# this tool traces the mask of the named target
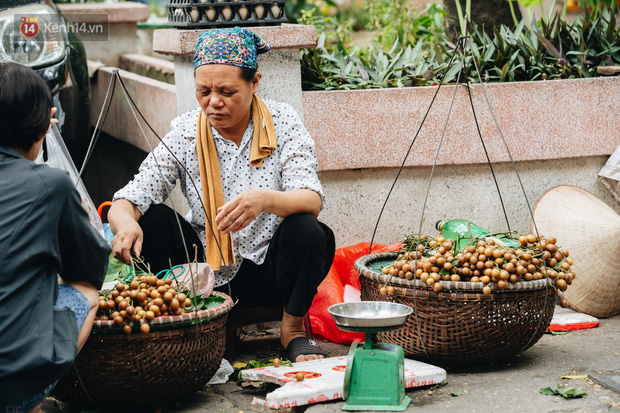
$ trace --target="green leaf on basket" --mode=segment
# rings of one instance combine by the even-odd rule
[[[226,300],[222,297],[216,296],[209,296],[211,297],[204,298],[203,301],[206,308],[214,308],[220,306]]]
[[[367,264],[368,269],[372,271],[381,274],[382,270],[384,267],[392,265],[394,260],[377,260],[371,262]]]
[[[104,282],[109,282],[118,280],[124,278],[127,274],[127,265],[120,261],[115,258],[112,253],[110,253],[107,270]]]
[[[280,359],[280,365],[282,366],[286,366],[293,367],[293,366],[292,362],[286,359]],[[273,365],[273,359],[269,359],[270,363],[268,364],[269,366]]]
[[[221,305],[226,300],[222,297],[216,296],[202,297],[202,294],[198,294],[193,298],[191,299],[192,305],[186,308],[188,311],[203,310],[215,308]]]

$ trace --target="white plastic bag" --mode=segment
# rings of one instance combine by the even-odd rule
[[[79,177],[78,172],[73,162],[61,136],[56,126],[52,126],[50,130],[46,135],[45,139],[47,150],[47,160],[43,162],[43,152],[40,153],[35,162],[40,163],[44,163],[52,167],[66,171],[69,175],[75,186],[81,198],[82,205],[88,213],[91,225],[105,238],[102,222],[92,201],[82,181]]]
[[[193,263],[189,264],[177,265],[172,268],[172,272],[176,281],[185,285],[190,291],[194,291],[194,286],[197,290],[196,294],[200,294],[204,297],[209,297],[214,288],[215,276],[212,267],[207,263]]]
[[[610,191],[617,201],[620,201],[620,145],[610,157],[604,166],[598,174],[602,182]]]
[[[217,371],[207,384],[209,385],[220,384],[225,384],[228,380],[230,376],[234,371],[233,367],[230,364],[224,357],[221,361],[221,365]]]

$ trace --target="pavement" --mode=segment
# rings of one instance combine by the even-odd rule
[[[459,412],[611,412],[620,413],[620,315],[601,320],[597,328],[574,331],[560,335],[546,334],[531,348],[509,360],[503,362],[461,369],[449,369],[446,382],[440,385],[409,389],[406,393],[413,401],[406,411],[443,412],[449,410]],[[244,388],[232,376],[228,383],[208,386],[203,390],[175,405],[152,408],[144,412],[209,413],[291,412],[322,413],[341,412],[344,401],[338,400],[285,409],[276,410],[251,403],[255,396],[264,398],[266,390],[251,386]],[[236,356],[230,363],[257,360],[265,362],[279,354],[278,323],[267,323],[245,329],[235,346]],[[539,389],[547,387],[557,388],[562,386],[580,388],[587,393],[584,397],[573,399],[540,394]],[[49,397],[43,404],[43,412],[48,413],[76,413],[81,411]],[[350,346],[321,341],[320,345],[329,356],[347,355]],[[91,413],[100,412],[95,409],[87,411]]]

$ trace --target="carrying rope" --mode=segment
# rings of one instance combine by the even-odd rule
[[[183,171],[190,182],[192,187],[198,196],[199,204],[207,217],[206,210],[201,193],[191,175],[185,166],[178,158],[175,154],[166,144],[144,116],[131,96],[125,85],[118,69],[112,71],[112,73],[102,108],[90,142],[87,153],[79,174],[80,177],[92,155],[94,148],[107,118],[116,89],[116,84],[118,82],[135,120],[155,162],[156,167],[165,187],[166,194],[168,198],[172,191],[172,189],[168,184],[167,180],[163,178],[163,173],[157,158],[153,152],[153,148],[139,119],[143,121],[159,142],[169,153]],[[174,214],[180,233],[189,269],[190,278],[192,283],[194,306],[196,306],[195,296],[197,289],[196,281],[194,277],[194,272],[191,267],[190,253],[187,247],[180,220],[178,214]],[[215,236],[215,230],[211,221],[206,218],[212,237],[213,236],[220,255],[223,260],[223,253],[220,245]],[[174,210],[177,210],[173,199],[169,198]],[[230,282],[228,282],[228,293],[232,296]]]
[[[186,168],[179,160],[171,149],[165,143],[145,118],[130,95],[121,77],[118,68],[112,72],[112,73],[104,101],[88,147],[86,155],[82,165],[76,182],[79,182],[87,164],[91,157],[108,115],[116,88],[117,80],[120,85],[126,100],[143,137],[149,148],[152,155],[161,178],[165,185],[166,193],[168,197],[172,191],[164,177],[150,142],[138,118],[138,114],[160,143],[170,154],[185,173],[197,194],[200,201],[200,205],[205,213],[206,221],[215,240],[218,249],[223,261],[223,253],[215,235],[214,229],[212,223],[206,215],[206,209],[203,202],[203,198],[196,184]],[[195,309],[197,307],[197,302],[196,293],[198,290],[189,251],[187,247],[179,217],[177,213],[174,213],[182,240],[187,262],[192,288],[192,301]],[[84,393],[92,405],[97,407],[89,394],[79,374],[76,364],[74,363],[73,368]],[[164,270],[164,279],[170,275],[175,279],[185,271],[184,268],[179,275],[174,275],[173,270],[181,266],[171,266],[171,270]],[[228,286],[229,295],[232,297],[231,285],[229,279]],[[176,210],[173,199],[169,198],[174,210]],[[132,274],[136,272],[132,261]],[[195,323],[195,328],[198,332],[199,323]],[[234,301],[231,307],[237,303]]]
[[[417,254],[425,216],[425,212],[432,182],[443,141],[457,92],[459,86],[465,86],[468,93],[469,101],[477,131],[497,192],[508,230],[510,231],[510,224],[501,192],[479,125],[471,93],[471,85],[461,83],[461,77],[463,70],[466,66],[466,45],[471,41],[469,36],[459,36],[456,46],[445,71],[448,73],[458,52],[462,57],[447,115],[434,159],[423,203],[416,242],[416,255],[413,280],[414,286],[418,278],[417,271],[417,265],[418,261]],[[485,100],[510,160],[525,199],[541,250],[540,237],[526,192],[515,163],[486,93],[485,85],[482,81],[479,68],[475,58],[472,58]],[[407,151],[381,209],[370,241],[369,254],[372,254],[372,247],[381,217],[413,146],[429,114],[444,81],[445,76],[440,79],[438,86]],[[417,294],[413,293],[413,313],[416,324],[416,328],[422,349],[428,359],[432,361],[422,338],[418,313]],[[548,281],[545,285],[545,295],[543,309],[547,306],[549,282],[545,260],[542,260],[544,271]],[[523,349],[528,347],[540,329],[544,317],[540,317],[531,337]],[[392,277],[388,276],[387,283]],[[470,51],[473,51],[470,44]]]
[[[480,76],[480,71],[477,64],[476,59],[472,59],[477,73],[479,82],[482,86],[482,92],[494,122],[497,128],[500,137],[503,143],[515,173],[528,209],[529,215],[535,231],[538,242],[539,249],[543,252],[542,242],[529,200],[515,162],[508,147],[508,146],[492,108]],[[543,267],[543,271],[548,282],[545,283],[545,296],[543,304],[543,308],[546,308],[548,297],[548,290],[551,283],[547,273],[546,259],[541,260]],[[542,323],[543,317],[540,317],[539,321],[535,330],[530,339],[523,348],[527,349],[534,338]],[[504,214],[506,214],[503,202],[502,200],[502,208],[504,208]],[[473,102],[471,102],[472,112],[474,109]],[[492,172],[492,168],[487,156],[488,161]],[[478,129],[478,131],[482,142],[482,137]],[[501,199],[498,186],[498,193]],[[470,95],[470,103],[471,101],[471,93]],[[478,124],[476,119],[476,125]],[[508,221],[507,215],[506,220]]]

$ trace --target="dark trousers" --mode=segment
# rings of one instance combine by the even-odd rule
[[[196,257],[198,262],[204,262],[204,248],[198,236],[191,225],[179,214],[164,204],[156,204],[151,206],[138,222],[143,232],[143,240],[142,255],[150,267],[151,272],[155,274],[172,266],[186,263],[193,262]],[[195,256],[194,244],[197,246],[197,256]]]
[[[312,303],[318,287],[329,271],[335,252],[335,241],[333,231],[311,214],[296,214],[285,218],[275,232],[270,242],[265,260],[260,266],[245,258],[238,272],[231,283],[215,289],[232,294],[232,298],[240,300],[237,305],[241,307],[269,307],[284,308],[289,315],[300,317],[306,314]],[[174,265],[187,262],[185,250],[173,210],[164,205],[152,205],[139,221],[144,233],[143,254],[146,261],[150,263],[152,272],[170,268],[169,260]],[[198,245],[199,261],[204,261],[204,249],[190,224],[181,217],[181,225],[185,240],[193,260],[193,244]]]

